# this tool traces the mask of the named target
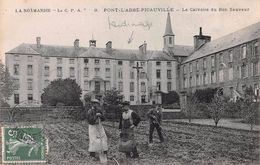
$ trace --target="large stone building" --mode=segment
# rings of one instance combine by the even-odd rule
[[[111,41],[108,41],[104,48],[96,48],[96,39],[89,40],[89,47],[81,47],[77,38],[71,46],[65,46],[45,45],[41,44],[41,37],[36,37],[36,44],[28,44],[24,43],[11,50],[6,53],[6,65],[19,87],[15,91],[14,95],[9,99],[9,104],[13,106],[17,104],[21,104],[30,106],[39,105],[41,96],[43,90],[52,80],[60,78],[73,78],[80,85],[83,91],[83,96],[88,93],[93,93],[97,98],[105,91],[114,88],[118,89],[124,95],[124,99],[129,101],[133,104],[149,104],[161,102],[160,92],[166,93],[172,90],[178,90],[178,73],[177,75],[178,60],[184,59],[192,52],[193,48],[189,46],[174,45],[174,35],[171,26],[170,16],[168,13],[166,24],[165,34],[163,36],[164,47],[162,51],[147,50],[147,43],[145,42],[136,50],[114,49]],[[137,72],[139,72],[139,78],[137,78]],[[174,52],[174,57],[170,55]]]
[[[168,12],[166,23],[165,32],[163,36],[163,46],[162,51],[152,50],[148,50],[149,45],[145,41],[137,50],[115,49],[112,46],[112,42],[108,41],[104,48],[96,48],[96,39],[89,40],[89,47],[81,47],[78,38],[69,46],[45,45],[41,44],[41,38],[37,36],[35,44],[22,44],[11,50],[6,53],[6,64],[18,87],[8,103],[12,106],[19,104],[31,106],[36,105],[38,106],[40,102],[40,97],[44,89],[52,80],[60,78],[73,78],[80,85],[83,91],[83,96],[88,93],[92,93],[96,97],[100,97],[104,91],[114,88],[120,91],[124,95],[124,99],[129,101],[133,104],[144,104],[161,103],[160,93],[174,90],[180,93],[184,101],[187,91],[209,87],[222,87],[225,94],[242,93],[244,88],[250,85],[254,87],[256,94],[259,94],[260,69],[259,68],[259,49],[258,45],[260,33],[260,23],[255,24],[211,42],[211,36],[202,35],[202,28],[199,35],[194,36],[194,47],[175,44],[175,36],[172,30],[170,15]],[[139,71],[139,78],[136,77]]]
[[[227,35],[215,40],[211,41],[211,37],[202,34],[202,30],[200,27],[200,34],[194,36],[194,52],[181,63],[180,70],[180,75],[181,75],[179,88],[184,100],[188,92],[193,92],[197,89],[201,89],[209,87],[214,88],[218,87],[222,90],[224,95],[228,96],[235,101],[239,97],[243,97],[244,91],[247,87],[252,87],[259,101],[260,71],[260,64],[259,60],[260,56],[259,46],[260,30],[260,22],[254,24]]]

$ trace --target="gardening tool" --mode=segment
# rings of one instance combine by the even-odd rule
[[[102,127],[101,122],[99,117],[98,119],[99,125],[98,130],[100,131],[98,131],[100,135],[100,140],[101,150],[99,152],[99,157],[101,164],[107,164],[107,156],[108,155],[104,154],[103,148],[102,137],[101,129]]]

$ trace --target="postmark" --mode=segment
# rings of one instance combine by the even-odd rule
[[[47,148],[47,142],[44,136],[42,131],[43,129],[42,128],[32,127],[18,127],[14,128],[10,127],[2,127],[2,162],[5,163],[42,163],[46,162]]]

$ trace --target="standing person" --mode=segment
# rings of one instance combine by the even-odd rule
[[[134,128],[140,123],[141,119],[136,112],[135,112],[129,108],[130,103],[127,101],[126,101],[122,103],[123,107],[122,106],[123,113],[122,113],[119,125],[119,129],[121,129],[121,133],[120,135],[121,139],[125,139],[125,141],[130,141],[133,143],[129,143],[132,145],[130,151],[124,151],[126,155],[127,158],[131,157],[132,158],[138,158],[139,156],[137,149],[136,143],[134,137]]]
[[[88,111],[87,114],[87,120],[89,124],[89,148],[90,156],[96,160],[98,160],[98,156],[97,158],[96,153],[97,152],[103,151],[104,154],[107,154],[108,147],[107,142],[107,137],[105,133],[104,129],[101,123],[101,122],[105,120],[103,113],[102,113],[99,100],[95,99],[91,100],[92,106]]]
[[[149,140],[150,146],[153,142],[153,136],[154,128],[156,128],[158,135],[160,139],[160,142],[164,142],[164,138],[163,138],[161,125],[162,121],[162,109],[161,105],[157,105],[155,109],[152,109],[148,111],[147,116],[149,120],[150,125],[149,134]]]

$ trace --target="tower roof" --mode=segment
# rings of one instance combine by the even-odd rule
[[[169,35],[174,35],[172,31],[171,23],[170,14],[169,12],[167,15],[166,27],[165,31],[164,36]]]

